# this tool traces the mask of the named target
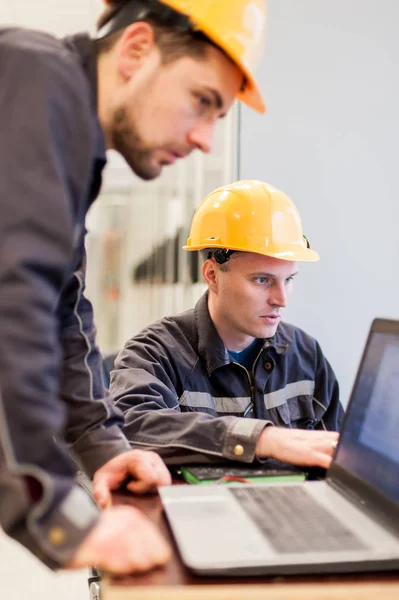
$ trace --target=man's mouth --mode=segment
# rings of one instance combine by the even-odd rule
[[[162,159],[160,161],[161,164],[166,165],[170,165],[174,164],[177,160],[185,158],[191,153],[191,150],[183,151],[179,151],[165,150],[163,153]]]
[[[274,324],[278,323],[281,317],[279,314],[275,314],[274,313],[270,314],[262,315],[261,316],[260,318],[267,323]]]

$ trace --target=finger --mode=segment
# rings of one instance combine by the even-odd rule
[[[337,445],[337,440],[332,440],[334,441],[325,441],[322,446],[316,447],[316,450],[322,452],[327,455],[332,457],[335,452]]]
[[[111,502],[111,497],[110,492],[119,488],[125,481],[127,476],[133,477],[134,481],[129,482],[126,488],[135,493],[143,493],[152,491],[161,485],[169,485],[171,481],[170,473],[160,457],[155,452],[145,452],[138,450],[133,450],[116,458],[97,472],[94,477],[93,484],[93,495],[101,508],[105,508]]]
[[[140,531],[139,541],[133,534],[132,539],[134,543],[134,547],[140,555],[146,558],[146,561],[150,561],[152,566],[159,566],[165,564],[170,559],[172,554],[170,546],[163,537],[151,523],[146,523],[144,527]],[[133,544],[131,546],[133,549]]]
[[[153,475],[154,473],[155,482],[158,487],[166,485],[170,485],[172,480],[171,475],[168,469],[165,464],[159,456],[155,455],[151,462]]]
[[[93,479],[93,488],[103,493],[106,489],[109,496],[109,490],[115,490],[119,488],[125,480],[127,475],[131,475],[139,477],[139,473],[141,466],[146,460],[139,454],[145,454],[138,451],[132,451],[118,456],[98,470]]]
[[[123,552],[115,552],[109,562],[113,559],[113,562],[107,566],[107,570],[112,570],[113,572],[136,573],[147,571],[152,568],[158,567],[164,565],[171,558],[171,549],[167,543],[151,524],[143,523],[138,527],[136,527],[130,536],[125,541]]]
[[[103,564],[97,563],[103,569],[116,575],[130,574],[142,572],[158,566],[158,563],[152,559],[150,547],[148,548],[145,540],[139,537],[136,541],[132,541],[128,544],[124,544],[124,547],[118,548],[114,547],[114,552],[108,552],[103,557]]]
[[[157,472],[156,485],[158,487],[166,486],[172,484],[172,478],[170,473],[167,469],[166,471],[162,470],[163,471]]]
[[[157,454],[153,452],[146,452],[144,456],[142,456],[140,461],[131,465],[130,472],[142,485],[139,486],[142,490],[149,489],[163,485],[169,485],[171,482],[171,476],[165,464]]]
[[[126,465],[126,469],[127,473],[136,478],[142,480],[149,481],[153,481],[154,479],[152,459],[149,452],[141,452],[140,455],[132,453]]]
[[[143,545],[142,544],[139,550],[134,550],[131,554],[127,556],[122,567],[123,571],[118,571],[122,574],[131,574],[142,573],[154,568],[160,567],[166,564],[170,558],[170,553],[167,549],[161,554],[159,553],[155,555],[152,548],[143,549]],[[115,567],[120,569],[120,565],[115,565]]]
[[[309,430],[307,431],[303,431],[303,433],[313,440],[318,440],[331,441],[336,440],[339,438],[339,434],[337,432],[329,431]]]
[[[154,492],[158,489],[156,483],[150,484],[149,482],[141,481],[130,481],[126,486],[129,491],[136,494],[143,494],[147,493]]]
[[[151,468],[150,473],[147,473],[145,477],[140,475],[140,477],[135,480],[131,481],[127,484],[127,488],[134,493],[140,493],[151,492],[162,486],[171,485],[172,480],[169,470],[163,465],[156,465]]]
[[[101,484],[101,486],[105,486],[110,489],[116,489],[120,486],[124,479],[126,475],[126,470],[119,468],[107,464],[95,473],[93,480],[93,484]]]
[[[93,496],[99,507],[103,509],[107,508],[111,503],[111,497],[110,490],[107,477],[97,476],[95,480],[93,480],[93,486],[92,490]]]
[[[315,461],[316,461],[314,466],[319,466],[325,469],[329,468],[331,464],[332,458],[331,456],[320,452],[321,453],[316,453],[315,457]]]

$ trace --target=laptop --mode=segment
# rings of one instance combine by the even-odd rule
[[[399,568],[399,321],[376,319],[372,324],[358,371],[336,451],[325,480],[294,483],[191,486],[168,486],[160,489],[162,502],[183,561],[195,574],[215,576],[228,575],[293,574],[393,570]]]

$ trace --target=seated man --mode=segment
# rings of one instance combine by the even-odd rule
[[[194,216],[186,251],[204,251],[202,274],[208,289],[193,309],[176,316],[161,319],[128,341],[118,357],[111,375],[111,391],[126,420],[124,432],[134,447],[155,449],[169,463],[198,461],[198,454],[212,461],[228,459],[248,462],[269,457],[294,464],[329,467],[343,413],[339,398],[338,383],[316,340],[295,326],[281,321],[281,312],[287,305],[299,261],[316,261],[319,257],[310,247],[303,235],[301,222],[297,209],[288,197],[268,184],[256,181],[244,181],[221,187],[210,194],[200,205]]]

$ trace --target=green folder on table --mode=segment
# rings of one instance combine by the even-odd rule
[[[269,468],[248,466],[210,465],[186,465],[179,468],[179,473],[189,484],[202,484],[229,483],[229,484],[250,482],[255,483],[293,482],[304,481],[307,474],[294,467],[282,468]],[[236,481],[230,478],[237,478],[245,481]]]

